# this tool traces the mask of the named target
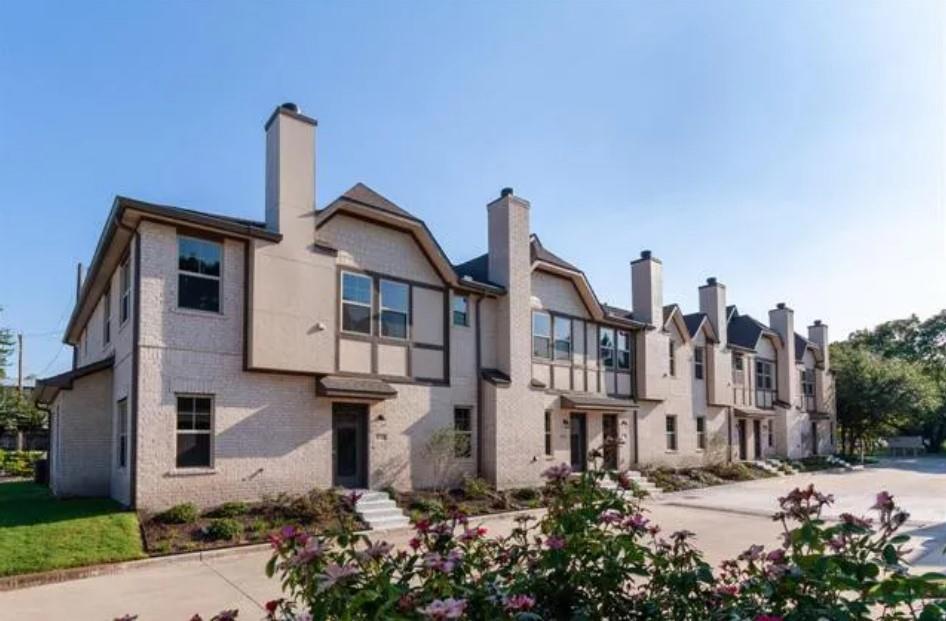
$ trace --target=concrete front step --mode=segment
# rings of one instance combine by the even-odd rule
[[[377,530],[402,527],[409,525],[409,519],[386,492],[373,490],[353,490],[361,496],[355,504],[355,511],[372,530]]]

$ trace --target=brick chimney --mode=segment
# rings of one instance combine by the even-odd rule
[[[710,322],[718,336],[722,347],[726,347],[728,340],[727,336],[726,305],[726,287],[714,277],[709,277],[704,286],[699,287],[699,305],[700,311],[708,316]]]
[[[795,348],[794,311],[784,303],[778,303],[776,308],[769,311],[769,326],[781,337],[782,345],[778,352],[778,378],[777,394],[780,400],[793,405],[797,403],[797,394],[800,389],[795,370]]]
[[[265,191],[266,221],[267,228],[283,234],[284,241],[311,244],[313,232],[311,221],[315,207],[315,133],[317,122],[313,119],[303,115],[296,104],[284,103],[274,111],[265,125],[266,137],[266,168]]]
[[[808,340],[816,344],[822,349],[825,369],[830,369],[829,358],[829,351],[828,326],[820,320],[815,320],[813,325],[807,327],[808,335]]]
[[[632,307],[634,318],[660,327],[663,322],[663,298],[662,265],[661,261],[652,255],[651,250],[645,250],[640,253],[640,258],[631,262]]]

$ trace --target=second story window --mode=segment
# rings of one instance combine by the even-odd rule
[[[554,339],[554,356],[556,360],[571,360],[572,336],[572,329],[571,320],[564,317],[555,316],[553,319]]]
[[[768,409],[772,409],[776,387],[775,378],[775,365],[771,360],[757,359],[755,364],[756,368],[756,403],[757,407]]]
[[[182,236],[178,238],[179,255],[178,266],[178,307],[188,309],[220,313],[221,244],[215,242]]]
[[[458,295],[454,295],[453,300],[453,324],[459,326],[469,326],[469,297]]]
[[[704,379],[704,347],[698,346],[694,348],[694,375],[695,379]]]
[[[408,339],[409,313],[409,300],[410,288],[407,284],[381,279],[380,284],[380,332],[383,337],[402,339]]]
[[[733,367],[733,380],[735,384],[744,384],[744,361],[743,354],[739,353],[733,353],[732,363]]]
[[[103,307],[103,343],[107,346],[111,341],[111,290],[109,286],[103,295],[102,305]]]
[[[606,368],[614,368],[615,344],[615,330],[611,328],[602,328],[599,329],[599,356],[601,365]]]
[[[630,333],[623,331],[617,331],[616,350],[617,348],[617,369],[628,370],[631,368],[631,346]]]
[[[552,359],[551,347],[552,342],[551,335],[551,318],[549,313],[534,311],[532,315],[533,356],[537,358]]]
[[[372,278],[364,275],[347,272],[342,272],[341,278],[342,284],[342,306],[341,310],[343,331],[371,335]]]
[[[669,374],[672,378],[676,376],[676,345],[672,338],[668,343],[669,367]]]
[[[122,262],[120,268],[120,324],[124,324],[130,316],[131,275],[130,274],[130,259],[127,255]]]
[[[800,371],[800,377],[802,404],[803,409],[810,412],[815,411],[815,374],[814,369],[804,369]]]

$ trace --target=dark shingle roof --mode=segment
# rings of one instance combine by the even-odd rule
[[[684,321],[688,330],[690,337],[695,337],[702,323],[707,316],[705,313],[699,312],[688,314],[683,316]]]
[[[420,221],[417,217],[408,212],[373,190],[364,184],[360,182],[353,186],[339,197],[339,200],[346,200],[393,214],[398,216]]]
[[[452,266],[460,279],[468,278],[480,283],[488,284],[494,286],[499,286],[488,279],[488,254],[483,254],[465,262]]]
[[[740,315],[736,311],[729,320],[727,329],[728,333],[728,343],[745,349],[754,350],[760,336],[764,332],[770,332],[769,328],[757,320],[748,315]]]
[[[795,332],[795,354],[796,362],[800,362],[803,360],[804,354],[806,350],[810,343],[806,338],[799,334]]]
[[[533,261],[540,260],[573,271],[580,272],[581,270],[572,264],[559,257],[544,247],[538,237],[533,234],[530,240],[530,245],[531,257]]]
[[[633,316],[633,312],[630,310],[605,304],[601,305],[605,312],[607,314],[614,317],[631,321],[636,321]]]
[[[663,305],[663,322],[666,323],[669,319],[674,310],[678,310],[679,306],[676,304]]]

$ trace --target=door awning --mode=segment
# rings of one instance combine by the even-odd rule
[[[746,406],[744,407],[734,408],[736,417],[751,418],[761,419],[764,418],[773,418],[775,414],[774,410],[768,410]]]
[[[609,411],[630,409],[638,407],[638,403],[633,400],[610,397],[587,393],[588,394],[574,394],[562,395],[560,398],[560,408],[564,410],[594,410],[599,411],[604,410]]]
[[[345,398],[355,398],[376,401],[388,399],[397,396],[397,391],[389,384],[379,379],[338,376],[324,376],[317,380],[316,391],[319,396]]]
[[[827,421],[831,419],[831,415],[829,413],[821,412],[809,412],[809,419],[813,421]]]

